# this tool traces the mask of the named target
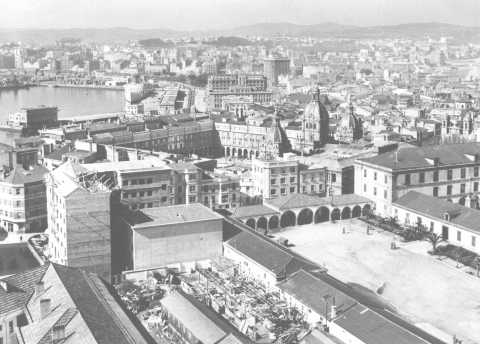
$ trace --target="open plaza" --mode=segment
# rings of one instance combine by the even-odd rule
[[[346,283],[357,286],[361,285],[380,294],[398,310],[398,315],[408,319],[417,325],[448,342],[452,341],[451,337],[440,333],[461,334],[464,343],[480,343],[480,333],[477,326],[480,321],[480,279],[468,274],[463,271],[427,255],[427,250],[431,249],[431,244],[424,242],[403,243],[403,238],[397,236],[394,240],[392,233],[381,230],[373,230],[367,235],[367,224],[359,219],[305,225],[294,227],[288,227],[274,234],[273,240],[283,237],[288,240],[291,249],[326,267],[330,275]],[[391,250],[391,243],[395,240],[397,246],[396,250]]]

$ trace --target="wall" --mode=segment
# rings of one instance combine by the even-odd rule
[[[133,239],[134,249],[134,269],[144,269],[160,267],[167,264],[184,263],[217,258],[222,255],[222,218],[203,221],[163,225],[134,229]]]

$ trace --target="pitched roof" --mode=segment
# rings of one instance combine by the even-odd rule
[[[83,270],[56,264],[52,264],[63,284],[91,332],[99,344],[130,344],[135,343],[131,338],[129,334],[99,292],[97,288],[99,284],[94,284],[89,275]]]
[[[7,313],[25,305],[34,291],[36,282],[40,281],[48,265],[44,265],[15,274],[2,279],[0,281],[6,282],[9,288],[7,293],[1,286],[0,289],[0,315]]]
[[[156,208],[149,208],[125,213],[121,215],[123,219],[136,229],[149,226],[181,223],[217,219],[223,219],[223,217],[212,211],[208,208],[199,203],[192,204],[178,205]]]
[[[390,344],[424,344],[428,342],[415,335],[370,309],[360,304],[357,304],[339,316],[337,319],[333,320],[337,325],[357,338],[364,343],[379,344],[389,343]]]
[[[251,206],[237,207],[233,209],[232,217],[237,218],[241,218],[255,216],[267,215],[274,214],[279,214],[279,212],[272,209],[263,205],[253,205]]]
[[[444,166],[468,163],[473,162],[464,154],[480,154],[480,143],[466,143],[464,144],[454,144],[450,145],[434,146],[407,148],[399,149],[397,159],[395,154],[391,152],[378,155],[374,157],[359,160],[356,162],[361,164],[366,163],[393,170],[398,170],[416,168],[427,168],[432,166],[425,158],[439,158],[439,164]]]
[[[72,149],[73,144],[69,143],[61,147],[56,149],[52,152],[44,157],[44,159],[48,159],[62,161],[63,154],[67,153],[68,152]]]
[[[51,172],[47,168],[41,165],[32,167],[34,169],[26,170],[20,167],[15,169],[1,182],[12,184],[21,184],[32,183],[36,182],[43,181],[45,174]]]
[[[325,269],[297,253],[273,241],[250,228],[237,220],[231,219],[228,221],[241,230],[226,242],[229,246],[268,270],[273,272],[277,276],[281,276],[290,275],[302,269],[311,270],[325,271]]]
[[[213,312],[197,299],[181,291],[177,291],[172,293],[160,301],[165,308],[203,344],[213,344],[221,342],[225,344],[250,343],[253,342],[241,336],[236,329]]]
[[[480,222],[480,211],[451,202],[427,195],[414,191],[410,191],[394,202],[394,205],[428,217],[434,218],[439,221],[456,225],[477,233],[480,233],[480,229],[478,225]],[[451,216],[449,221],[444,220],[444,213],[455,213],[455,216]]]
[[[317,206],[325,204],[319,197],[313,196],[307,194],[299,193],[295,193],[290,195],[282,196],[277,198],[265,200],[265,204],[266,203],[280,210],[283,209],[288,209],[300,207]]]

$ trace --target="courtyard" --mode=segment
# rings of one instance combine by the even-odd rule
[[[431,325],[450,336],[456,335],[466,343],[480,343],[480,332],[477,327],[480,322],[480,280],[423,254],[426,250],[430,249],[430,244],[423,242],[403,243],[403,239],[397,236],[395,240],[398,248],[393,251],[390,246],[393,240],[392,233],[374,229],[367,236],[367,224],[357,219],[329,223],[309,224],[296,227],[288,227],[275,234],[275,240],[281,236],[289,240],[291,249],[326,267],[332,276],[354,286],[360,285],[378,293],[398,309],[399,315],[446,341],[448,337],[439,333],[435,333]],[[342,234],[344,227],[346,234]],[[451,337],[448,342],[452,342]]]

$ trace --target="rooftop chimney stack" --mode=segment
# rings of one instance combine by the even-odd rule
[[[337,306],[333,305],[331,308],[331,319],[335,318],[337,315]]]

